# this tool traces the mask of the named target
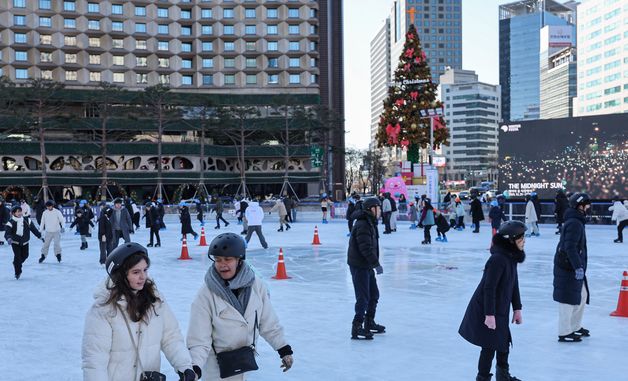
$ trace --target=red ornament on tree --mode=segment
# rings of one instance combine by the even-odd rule
[[[412,48],[410,48],[405,51],[405,57],[408,58],[412,58],[412,57],[414,53],[414,49]]]
[[[404,105],[405,104],[405,100],[403,99],[399,99],[395,102],[396,106],[400,107]]]
[[[410,93],[410,95],[413,101],[416,101],[419,94],[419,92],[418,91],[414,91]]]

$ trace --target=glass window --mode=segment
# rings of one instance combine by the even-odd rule
[[[49,17],[39,17],[39,25],[42,27],[51,27],[51,18]]]
[[[207,86],[209,85],[213,85],[213,75],[203,75],[203,85]]]
[[[257,84],[257,76],[253,74],[248,74],[250,75],[246,75],[246,84],[248,85],[252,85]]]
[[[101,56],[97,54],[90,54],[89,57],[89,64],[94,65],[100,65],[101,61]]]
[[[225,58],[224,61],[224,67],[227,68],[235,68],[235,59],[231,58]]]
[[[146,16],[146,8],[142,6],[136,6],[135,9],[135,16]]]
[[[136,57],[136,66],[141,67],[146,67],[147,65],[147,57]]]
[[[213,43],[211,42],[202,42],[202,51],[213,51]]]
[[[274,41],[270,42],[268,42],[267,49],[269,51],[278,51],[278,42]]]
[[[39,0],[39,9],[46,10],[50,10],[51,8],[51,0]]]
[[[160,18],[168,18],[168,9],[166,8],[158,8],[157,12],[157,16]]]
[[[192,60],[190,59],[186,59],[182,60],[182,68],[187,69],[191,69],[192,67]]]
[[[297,25],[290,25],[289,24],[288,29],[289,34],[298,34],[300,33],[299,26]]]
[[[296,51],[300,50],[300,44],[299,42],[291,41],[293,42],[289,42],[289,50],[292,51]]]
[[[247,58],[245,63],[247,68],[253,68],[257,67],[257,60],[254,58]]]
[[[161,68],[168,68],[169,66],[169,59],[167,58],[159,58],[158,61],[158,66]]]
[[[50,35],[40,35],[40,44],[45,45],[51,45],[52,43],[52,36]]]
[[[77,71],[66,71],[65,74],[65,80],[68,81],[76,81],[77,79]]]
[[[269,74],[268,77],[268,83],[271,84],[278,84],[279,82],[279,75],[277,74]]]
[[[14,25],[18,26],[22,26],[26,25],[26,21],[25,16],[17,15],[15,15],[14,18]]]
[[[245,28],[245,34],[250,35],[255,35],[256,33],[256,26],[254,25],[246,25]]]
[[[65,63],[77,63],[77,54],[72,54],[66,53],[65,56]]]
[[[75,11],[76,9],[76,5],[74,1],[64,1],[63,3],[63,7],[64,11]]]
[[[74,19],[66,19],[68,18],[64,19],[64,27],[68,29],[75,29],[76,27],[76,20]]]
[[[48,52],[41,52],[40,55],[40,61],[43,62],[52,62],[52,53]]]
[[[112,39],[112,47],[115,48],[123,48],[123,39]]]
[[[278,18],[278,9],[267,9],[267,15],[266,13],[267,18]]]
[[[235,85],[235,75],[231,75],[233,74],[229,75],[225,75],[224,78],[224,84],[227,85]]]
[[[135,26],[135,32],[138,33],[146,33],[146,24],[144,23],[136,23]]]
[[[309,17],[312,18],[316,18],[318,15],[318,11],[315,9],[311,8],[309,11]],[[417,21],[418,24],[420,24],[420,21]]]
[[[235,51],[235,43],[233,42],[224,42],[224,51]]]
[[[245,9],[245,18],[249,19],[253,19],[256,18],[256,10],[252,8],[249,8]]]
[[[309,25],[309,33],[312,34],[318,34],[318,26],[314,25]]]
[[[64,39],[64,44],[67,46],[76,46],[76,37],[72,36],[65,36]]]
[[[123,13],[123,6],[120,4],[112,4],[112,6],[111,13],[115,15],[122,15]]]
[[[25,8],[26,6],[26,0],[13,0],[13,7],[16,8]]]
[[[100,7],[98,3],[88,3],[88,13],[100,13]],[[98,74],[100,74],[99,72]]]
[[[158,41],[158,50],[163,51],[168,51],[169,49],[169,45],[168,41]]]
[[[310,58],[310,67],[314,68],[318,67],[318,59],[316,58]]]
[[[186,75],[182,76],[182,85],[192,85],[192,76],[190,75]]]
[[[112,30],[115,31],[123,31],[123,22],[114,21],[113,23],[112,21]]]
[[[164,84],[169,84],[170,82],[170,76],[166,74],[161,74],[159,77],[159,83]]]
[[[288,17],[291,18],[298,18],[299,16],[299,9],[292,9],[292,8],[288,10]]]
[[[300,84],[300,75],[298,74],[290,74],[289,79],[289,83],[292,84]]]
[[[52,80],[53,78],[53,74],[52,70],[42,70],[41,73],[41,78],[43,79],[47,79]]]
[[[169,34],[169,29],[167,24],[165,25],[161,24],[159,25],[158,26],[158,34]]]
[[[135,44],[135,48],[138,49],[144,50],[147,49],[147,41],[145,40],[136,40]]]
[[[224,10],[223,8],[223,18],[233,18],[234,16],[234,9],[229,8],[225,8]]]
[[[212,18],[212,9],[202,9],[201,12],[201,18],[205,19],[209,19]]]
[[[136,74],[136,83],[139,84],[147,84],[148,82],[148,74],[144,73],[140,73],[142,74]]]
[[[189,10],[181,10],[180,17],[182,19],[191,19],[191,11]]]
[[[101,80],[101,73],[99,72],[89,72],[89,80],[92,82],[100,82]]]
[[[289,61],[289,67],[294,68],[299,67],[300,65],[300,59],[298,58],[290,58]]]
[[[268,67],[271,68],[279,68],[278,61],[279,63],[278,58],[269,58],[268,61]]]
[[[213,27],[209,25],[205,25],[201,26],[201,34],[204,35],[209,35],[213,34]]]
[[[124,56],[113,56],[112,59],[113,65],[119,66],[123,66],[124,64]]]
[[[190,36],[192,33],[192,27],[190,26],[182,26],[181,29],[181,35],[186,36]]]
[[[26,69],[17,69],[15,70],[16,74],[16,78],[19,79],[28,79],[28,70]]]
[[[182,51],[185,52],[191,52],[192,50],[192,43],[182,43],[181,46]]]
[[[247,51],[255,51],[256,49],[256,42],[252,41],[248,41],[245,43],[245,47]]]
[[[27,41],[27,35],[24,33],[15,33],[14,36],[15,43],[26,43]]]
[[[205,68],[213,68],[213,59],[211,58],[205,58],[203,59],[202,60],[202,67]]]
[[[278,26],[276,25],[267,25],[267,34],[270,35],[277,35],[278,33]]]
[[[311,74],[310,77],[310,84],[315,84],[319,83],[319,76],[316,74]]]
[[[89,20],[88,23],[88,29],[93,30],[99,30],[100,28],[100,24],[98,20]]]
[[[118,83],[123,83],[124,81],[124,73],[113,73],[113,82]]]
[[[223,34],[226,35],[234,35],[235,31],[234,26],[230,25],[225,25],[223,28]]]

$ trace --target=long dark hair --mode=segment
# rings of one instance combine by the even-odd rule
[[[141,320],[148,321],[148,312],[151,307],[155,313],[154,303],[162,300],[156,295],[154,282],[150,278],[146,279],[143,289],[136,292],[129,286],[127,278],[128,271],[144,259],[150,268],[150,260],[148,256],[143,253],[135,253],[125,259],[121,266],[110,275],[113,285],[107,285],[107,289],[110,290],[110,296],[104,304],[114,304],[123,298],[127,301],[127,313],[135,323]]]

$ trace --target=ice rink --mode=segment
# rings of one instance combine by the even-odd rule
[[[350,341],[354,296],[346,260],[347,226],[344,219],[321,225],[317,214],[307,213],[287,232],[277,233],[277,215],[265,216],[264,231],[270,247],[264,251],[254,235],[248,248],[247,259],[269,286],[273,303],[295,353],[295,365],[288,373],[281,373],[279,356],[261,339],[258,346],[260,370],[249,374],[248,380],[342,381],[435,380],[475,380],[479,349],[460,338],[457,331],[468,302],[482,275],[483,266],[489,254],[490,226],[483,223],[480,235],[465,231],[449,231],[449,243],[435,242],[435,228],[430,246],[422,246],[423,230],[408,230],[408,223],[398,223],[398,232],[380,237],[381,260],[385,273],[377,278],[381,295],[376,321],[387,326],[387,332],[371,341]],[[558,305],[552,299],[552,260],[558,236],[554,235],[554,226],[542,225],[540,238],[528,238],[526,244],[527,259],[519,268],[524,325],[512,326],[514,345],[510,355],[511,373],[525,381],[558,380],[628,380],[625,361],[628,355],[628,319],[608,316],[616,307],[622,271],[628,270],[628,252],[626,244],[614,244],[615,226],[588,226],[589,267],[587,272],[591,293],[591,304],[585,310],[584,325],[593,335],[580,343],[557,343]],[[99,263],[97,241],[91,237],[87,251],[79,251],[80,237],[67,230],[63,237],[63,262],[58,264],[51,251],[44,264],[37,264],[42,242],[32,239],[30,254],[19,281],[14,280],[11,249],[0,245],[0,380],[81,380],[81,343],[85,313],[93,302],[92,293],[106,275]],[[187,329],[190,305],[211,263],[196,240],[188,241],[191,261],[180,261],[180,226],[176,216],[168,216],[166,230],[162,232],[162,247],[149,250],[152,263],[150,274],[178,317],[184,336]],[[280,246],[284,251],[289,280],[273,281]],[[148,230],[142,227],[131,239],[142,244],[148,243]],[[178,379],[164,357],[161,368],[170,381]],[[314,226],[317,222],[322,243],[318,248],[311,245]],[[207,224],[208,242],[217,234],[212,221]],[[242,228],[233,223],[220,230],[238,233]]]

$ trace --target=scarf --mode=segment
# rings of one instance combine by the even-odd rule
[[[16,235],[21,237],[22,235],[23,237],[24,221],[24,217],[17,217],[13,216],[12,218],[15,222],[16,220]]]
[[[243,261],[241,266],[235,277],[229,281],[222,279],[215,266],[211,266],[205,276],[205,282],[209,290],[223,299],[235,308],[243,317],[249,301],[251,293],[251,287],[255,279],[255,274],[248,264]],[[237,298],[232,290],[239,290]]]

